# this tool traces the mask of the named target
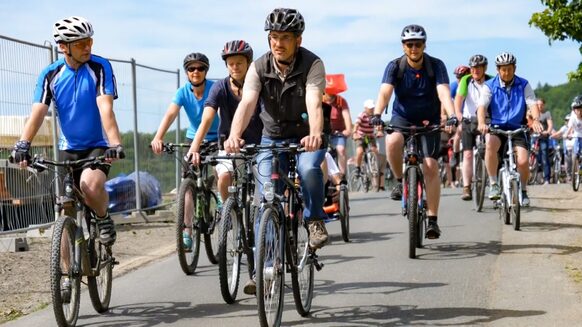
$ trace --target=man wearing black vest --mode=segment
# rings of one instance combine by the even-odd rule
[[[264,125],[261,143],[266,144],[277,142],[301,143],[307,151],[300,154],[297,167],[300,177],[305,206],[304,217],[308,221],[311,247],[317,249],[323,247],[327,241],[328,236],[323,220],[326,216],[323,210],[324,196],[323,174],[321,164],[325,157],[325,150],[321,149],[324,117],[322,107],[322,98],[326,84],[324,65],[320,58],[301,46],[302,36],[305,26],[304,18],[296,9],[276,8],[268,15],[265,22],[265,31],[269,31],[268,38],[270,50],[251,64],[245,80],[242,98],[236,111],[231,128],[231,133],[225,144],[225,151],[230,152],[237,152],[243,143],[240,137],[252,116],[257,101],[261,100],[262,106],[261,119]],[[271,153],[260,153],[257,158],[259,172],[257,177],[262,194],[262,185],[270,179],[271,166]],[[257,218],[255,232],[259,230]],[[282,160],[283,165],[288,160]]]
[[[377,125],[382,124],[381,113],[388,104],[393,93],[395,97],[390,124],[405,127],[440,123],[440,111],[441,101],[450,118],[447,122],[447,131],[458,124],[450,94],[449,81],[445,65],[441,60],[427,55],[424,51],[426,47],[426,32],[422,26],[416,25],[408,25],[403,30],[401,34],[404,56],[391,61],[386,67],[379,93],[372,123]],[[425,237],[431,239],[439,238],[441,233],[437,223],[437,218],[440,196],[440,185],[438,161],[440,146],[440,132],[432,134],[421,136],[420,154],[423,158],[423,171],[425,179],[427,202],[427,214],[429,222]],[[402,199],[402,175],[404,137],[402,133],[395,132],[386,137],[386,151],[391,168],[398,181],[391,194],[391,199],[398,200]]]

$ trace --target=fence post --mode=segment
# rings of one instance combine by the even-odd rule
[[[57,120],[55,107],[53,102],[51,100],[51,115],[52,121],[53,153],[53,157],[55,160],[59,160],[58,141],[58,130],[61,128],[57,126]],[[55,169],[54,174],[54,180],[58,181],[54,183],[55,195],[55,199],[62,195],[61,190],[61,184],[59,181],[59,169]],[[50,55],[50,61],[51,63],[58,59],[58,50],[57,46],[51,46],[49,51]],[[58,218],[59,214],[55,211],[55,222]]]
[[[180,163],[176,160],[175,167],[175,184],[176,192],[178,192],[179,188],[178,190],[181,180],[181,167]],[[177,117],[177,122],[175,136],[176,140],[176,144],[180,144],[180,114],[178,114]],[[177,74],[177,86],[176,90],[180,88],[180,71],[178,68],[176,72]]]
[[[139,143],[138,139],[139,135],[138,130],[138,125],[137,100],[137,89],[136,66],[136,62],[134,58],[131,58],[132,74],[132,98],[134,122],[134,129],[133,133],[134,139],[134,154],[135,176],[136,190],[135,188],[136,196],[136,209],[141,212],[141,188],[139,172]]]

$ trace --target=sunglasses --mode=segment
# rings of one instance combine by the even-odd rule
[[[187,71],[190,72],[198,71],[199,72],[204,72],[206,71],[206,67],[202,66],[191,66],[187,68]]]
[[[93,43],[93,39],[91,38],[88,38],[76,41],[70,43],[71,46],[81,50],[86,48],[87,47],[91,47]]]
[[[408,42],[404,43],[407,48],[410,49],[414,47],[420,49],[425,44],[422,42]]]

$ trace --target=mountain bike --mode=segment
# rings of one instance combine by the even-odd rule
[[[350,179],[350,186],[353,191],[359,191],[368,192],[371,188],[374,192],[378,192],[380,187],[380,180],[381,176],[379,168],[377,155],[370,148],[370,143],[375,142],[375,138],[364,134],[363,138],[364,154],[360,174],[353,173]]]
[[[530,135],[534,142],[531,145],[528,160],[529,169],[530,173],[528,181],[529,186],[536,183],[541,184],[543,179],[543,172],[540,176],[541,163],[538,160],[538,154],[540,150],[540,133],[534,133]]]
[[[520,230],[520,211],[522,200],[522,187],[519,173],[516,169],[516,155],[513,146],[513,137],[518,134],[527,133],[529,129],[527,127],[523,127],[510,131],[501,130],[494,126],[489,129],[490,134],[496,134],[505,135],[507,138],[505,154],[503,158],[503,162],[498,174],[500,183],[501,193],[501,198],[495,203],[499,210],[500,217],[506,225],[512,223],[514,230]]]
[[[256,146],[261,151],[270,151],[272,155],[271,164],[271,180],[263,184],[263,198],[261,204],[261,218],[257,243],[258,257],[256,265],[257,297],[260,326],[280,326],[284,303],[285,272],[291,273],[293,295],[296,309],[301,316],[306,316],[310,311],[313,297],[314,279],[314,268],[319,271],[323,266],[318,261],[314,250],[309,247],[309,233],[303,217],[303,201],[297,177],[296,156],[303,151],[297,144],[274,144]],[[280,167],[280,155],[284,155],[288,161],[289,170],[287,175]],[[282,192],[276,191],[282,189],[286,190]]]
[[[190,148],[190,144],[179,144],[165,143],[162,150],[169,154],[176,154],[176,158],[183,167],[183,174],[178,193],[177,203],[176,236],[178,257],[181,268],[186,275],[194,274],[198,264],[200,248],[200,238],[203,234],[206,253],[209,261],[214,264],[218,263],[218,255],[214,245],[218,244],[219,234],[216,227],[219,225],[220,215],[218,208],[218,198],[213,189],[215,177],[206,162],[196,167],[190,163],[188,158],[182,158],[181,153],[177,153],[177,148]],[[201,145],[200,150],[201,158],[215,153],[218,149],[217,143],[204,141]],[[190,248],[184,241],[185,236],[191,236],[191,244]]]
[[[421,167],[422,160],[418,151],[421,137],[423,135],[440,132],[441,125],[415,126],[406,127],[400,126],[389,125],[384,128],[388,135],[396,131],[402,133],[405,137],[405,141],[404,160],[405,164],[403,176],[402,214],[408,218],[409,230],[409,258],[416,258],[416,248],[422,248],[424,233],[428,226],[426,199],[424,179],[423,173]]]
[[[259,206],[254,204],[255,190],[254,176],[256,172],[253,166],[256,152],[254,145],[249,145],[242,149],[240,154],[230,154],[223,156],[211,156],[206,158],[214,165],[221,163],[216,160],[231,160],[234,168],[232,175],[232,184],[228,188],[229,195],[223,205],[221,224],[219,229],[218,258],[220,288],[223,299],[230,304],[235,303],[240,279],[240,271],[242,255],[246,254],[249,275],[252,279],[254,271],[254,220]]]
[[[581,156],[576,151],[572,151],[572,173],[571,178],[573,191],[577,192],[579,188],[580,184],[580,181],[582,177],[582,163]],[[582,146],[582,144],[580,145],[577,146]]]
[[[485,197],[485,190],[487,185],[488,179],[485,163],[485,137],[480,133],[477,137],[477,141],[476,145],[473,150],[473,183],[475,187],[475,195],[474,199],[475,209],[477,212],[481,212],[482,210]]]
[[[554,184],[559,184],[565,182],[566,172],[562,167],[563,157],[562,150],[560,144],[556,144],[556,145],[552,151],[554,152],[550,154],[551,170],[551,182]]]
[[[118,263],[113,256],[111,246],[102,245],[99,241],[97,222],[94,214],[90,208],[85,205],[84,196],[75,184],[73,179],[74,171],[88,167],[95,169],[102,165],[109,165],[103,156],[71,161],[54,161],[40,157],[35,157],[30,166],[38,171],[48,170],[50,166],[64,168],[64,195],[58,197],[55,206],[55,214],[59,217],[54,225],[50,256],[50,275],[51,293],[54,315],[59,326],[75,326],[78,319],[82,277],[86,275],[89,294],[93,308],[99,313],[103,313],[109,310],[112,287],[112,269]]]
[[[342,180],[340,184],[340,188],[338,197],[339,207],[337,212],[332,215],[336,216],[340,219],[342,238],[345,242],[349,242],[349,194],[348,187],[345,175],[342,175]],[[328,151],[337,163],[338,162],[337,153],[336,149],[328,142]],[[336,190],[334,185],[332,190],[331,186],[328,191],[333,192],[337,191]],[[336,132],[333,134],[340,135],[344,135],[340,132]]]

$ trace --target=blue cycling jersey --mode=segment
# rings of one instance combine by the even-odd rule
[[[83,150],[109,146],[103,130],[100,114],[97,106],[96,97],[103,95],[111,95],[115,100],[117,96],[116,82],[111,65],[106,59],[92,54],[90,60],[82,65],[76,70],[67,65],[64,58],[57,60],[43,70],[38,79],[34,96],[34,103],[40,103],[48,105],[53,101],[61,129],[59,144],[59,150]]]
[[[190,123],[187,132],[186,137],[193,140],[197,130],[201,122],[204,108],[205,102],[209,95],[211,89],[214,82],[210,80],[206,80],[204,93],[201,99],[196,98],[192,90],[193,86],[189,81],[177,90],[172,101],[175,104],[180,107],[184,107],[185,110]],[[206,140],[211,141],[216,141],[218,138],[218,133],[219,119],[216,115],[212,124],[206,135]]]

